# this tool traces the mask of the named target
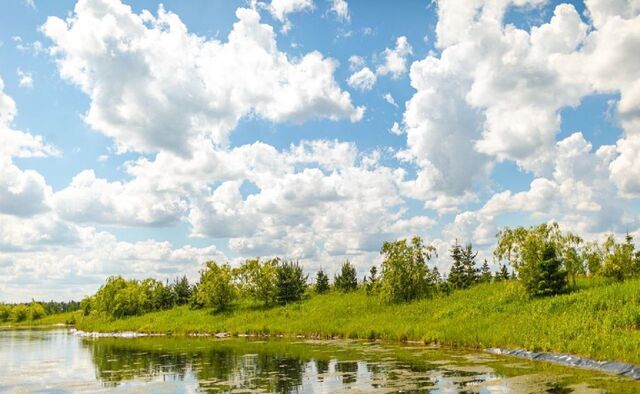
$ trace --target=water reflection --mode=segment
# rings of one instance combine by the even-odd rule
[[[458,393],[554,392],[558,393],[590,391],[593,381],[584,381],[585,372],[527,362],[518,363],[489,355],[468,354],[421,347],[394,347],[371,344],[335,342],[307,342],[223,340],[192,338],[87,339],[74,336],[63,330],[51,331],[22,331],[0,332],[0,392],[97,392],[262,393],[409,392]],[[614,387],[616,392],[638,389],[627,381],[619,383],[607,376],[595,376],[606,388]]]

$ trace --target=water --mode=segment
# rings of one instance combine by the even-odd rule
[[[229,393],[258,393],[267,392],[290,393],[370,393],[414,392],[447,393],[505,393],[509,392],[538,393],[600,392],[605,389],[611,392],[640,392],[640,384],[623,378],[543,363],[537,363],[481,353],[465,352],[419,346],[384,345],[375,343],[333,341],[262,341],[238,339],[223,340],[208,338],[80,338],[65,330],[33,330],[29,331],[0,331],[0,392],[46,392],[61,393],[74,392],[179,393],[214,392]]]

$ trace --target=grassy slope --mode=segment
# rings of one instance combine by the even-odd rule
[[[601,285],[595,282],[582,282],[582,289],[571,294],[542,299],[527,300],[518,284],[513,282],[480,285],[468,290],[455,292],[449,296],[400,305],[386,305],[360,292],[348,295],[336,294],[316,296],[297,304],[267,309],[241,304],[234,311],[215,315],[206,310],[193,310],[183,307],[120,320],[111,320],[93,317],[78,319],[76,326],[80,329],[90,331],[114,331],[169,332],[175,334],[185,334],[197,332],[260,333],[292,335],[300,334],[324,337],[377,338],[392,340],[421,340],[449,345],[469,347],[499,347],[571,353],[599,359],[625,361],[640,364],[640,279],[619,284]]]

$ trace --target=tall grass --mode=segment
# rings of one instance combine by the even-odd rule
[[[570,294],[536,299],[528,298],[519,283],[512,281],[484,284],[446,296],[404,304],[384,304],[376,297],[368,296],[362,291],[347,294],[333,293],[312,296],[302,302],[267,309],[248,303],[239,304],[232,311],[215,314],[208,310],[194,310],[184,307],[118,320],[91,316],[78,319],[76,324],[79,329],[90,331],[129,331],[172,333],[177,335],[195,333],[263,334],[292,336],[301,335],[323,338],[337,337],[342,338],[381,339],[396,341],[410,340],[473,348],[499,347],[570,353],[593,358],[640,363],[640,279],[611,284],[590,280],[582,280],[578,285],[578,290]]]

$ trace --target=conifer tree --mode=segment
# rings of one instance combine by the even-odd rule
[[[337,289],[342,292],[348,292],[353,291],[357,289],[357,275],[355,267],[347,260],[342,264],[340,274],[336,275],[334,279],[334,284]]]
[[[465,268],[463,263],[462,248],[459,244],[457,239],[456,239],[450,250],[450,256],[452,259],[452,264],[448,278],[448,282],[450,283],[452,287],[456,289],[463,288],[464,284]]]
[[[492,274],[490,270],[490,268],[486,259],[485,259],[482,266],[481,265],[480,276],[480,282],[487,283],[491,282],[492,280]]]
[[[509,271],[506,265],[502,263],[500,269],[497,273],[496,271],[495,280],[497,281],[501,281],[510,279],[511,275],[510,277]]]
[[[317,273],[316,277],[315,288],[316,293],[321,294],[328,292],[330,288],[329,282],[329,278],[326,274],[321,268]]]

